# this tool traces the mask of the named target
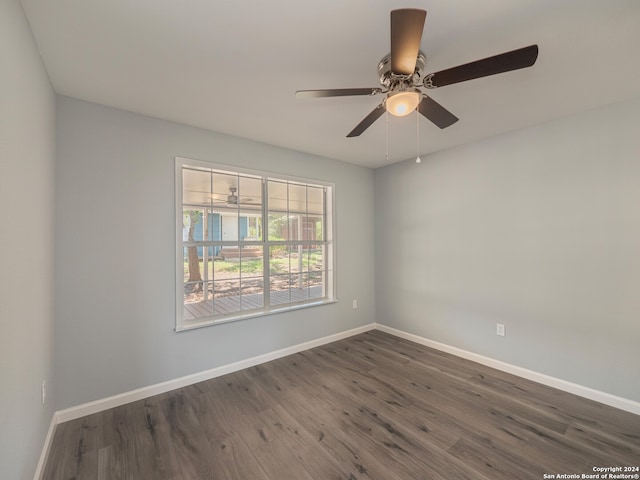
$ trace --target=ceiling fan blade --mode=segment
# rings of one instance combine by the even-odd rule
[[[349,88],[347,89],[336,89],[314,90],[298,90],[295,95],[299,98],[315,98],[332,97],[347,96],[370,95],[374,95],[382,92],[381,88]]]
[[[413,75],[415,69],[417,57],[419,52],[426,15],[427,11],[418,9],[399,9],[391,11],[391,71],[396,74],[407,75]]]
[[[425,79],[425,86],[428,88],[435,88],[474,79],[524,68],[532,66],[536,61],[538,54],[538,45],[531,45],[526,47],[479,60],[428,75]]]
[[[386,110],[384,102],[380,104],[361,121],[347,136],[347,138],[355,137],[360,135],[380,117]]]
[[[447,128],[459,120],[458,118],[434,100],[428,96],[424,95],[422,100],[418,106],[418,111],[425,117],[441,129]]]

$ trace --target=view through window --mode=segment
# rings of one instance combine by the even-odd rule
[[[332,186],[307,179],[294,179],[262,172],[248,171],[241,172],[200,162],[177,159],[176,167],[177,227],[177,273],[178,287],[177,330],[289,309],[324,303],[334,300],[332,209]]]

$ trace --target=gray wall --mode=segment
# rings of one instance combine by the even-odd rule
[[[190,374],[374,322],[373,170],[133,114],[65,97],[58,97],[57,119],[56,220],[56,385],[60,409]],[[175,334],[174,156],[203,160],[330,181],[336,183],[338,303],[183,332]],[[353,311],[351,299],[359,300],[359,308]]]
[[[53,177],[55,147],[55,97],[25,17],[19,0],[5,0],[0,3],[0,57],[2,61],[0,80],[0,362],[0,478],[13,480],[32,478],[53,412],[54,400],[50,392],[45,406],[41,404],[40,395],[41,381],[46,380],[51,386],[53,358]]]
[[[408,161],[375,171],[376,252],[377,264],[376,291],[377,321],[402,330],[552,376],[640,402],[640,383],[638,379],[640,322],[640,99],[607,107],[431,155],[419,165]],[[506,337],[495,336],[497,322],[506,324]]]

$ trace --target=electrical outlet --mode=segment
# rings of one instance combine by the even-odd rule
[[[356,299],[354,299],[352,303],[353,307],[353,309],[357,309],[358,307],[358,303]]]
[[[43,380],[41,386],[41,400],[43,405],[45,404],[46,396],[46,380]]]
[[[498,323],[497,326],[496,330],[496,334],[499,336],[505,336],[505,325],[503,324]]]

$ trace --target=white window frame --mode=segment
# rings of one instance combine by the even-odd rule
[[[337,302],[336,293],[336,283],[335,200],[335,184],[315,179],[304,178],[272,172],[261,171],[179,157],[175,157],[175,175],[176,285],[176,332],[252,318]],[[262,222],[263,238],[258,241],[235,241],[231,242],[215,241],[198,242],[202,247],[219,246],[223,247],[227,244],[262,246],[263,258],[263,295],[264,303],[262,308],[184,320],[184,249],[186,243],[183,239],[183,167],[191,167],[223,172],[260,177],[263,185],[262,194]],[[268,199],[267,183],[274,180],[318,187],[322,187],[325,192],[325,198],[323,230],[323,240],[314,240],[313,244],[324,244],[323,296],[296,302],[273,305],[269,304],[270,292],[269,246],[286,245],[290,246],[311,243],[307,241],[275,241],[268,238]]]

